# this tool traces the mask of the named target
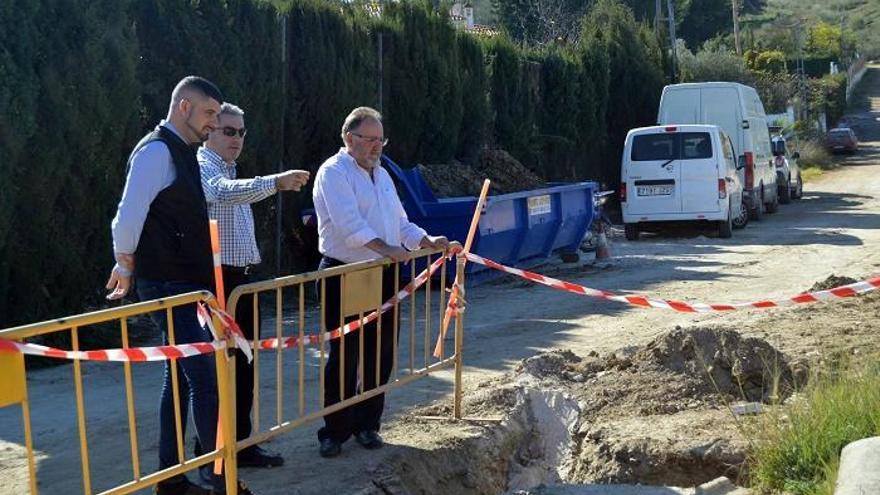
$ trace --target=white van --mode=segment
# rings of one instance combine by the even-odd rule
[[[622,163],[620,195],[626,239],[636,240],[642,230],[657,230],[661,222],[696,221],[716,223],[720,237],[730,237],[735,224],[743,227],[748,219],[748,211],[743,207],[742,168],[735,156],[730,138],[720,127],[712,125],[681,125],[677,126],[654,126],[630,130],[625,141]]]
[[[769,130],[763,105],[757,93],[752,87],[730,82],[705,82],[668,85],[663,89],[658,116],[658,124],[665,125],[688,124],[713,124],[721,127],[730,138],[739,163],[744,163],[744,199],[749,209],[750,217],[759,220],[765,211],[771,213],[776,212],[779,203],[776,180],[776,172],[771,147]]]

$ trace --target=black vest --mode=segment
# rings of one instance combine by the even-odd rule
[[[160,141],[168,147],[176,174],[174,182],[160,192],[151,203],[135,253],[135,271],[137,278],[159,281],[180,281],[203,285],[207,289],[213,289],[213,264],[206,202],[201,184],[200,171],[195,149],[186,143],[172,131],[160,126],[141,140],[134,149],[128,163],[130,169],[132,158],[139,149],[151,142]]]

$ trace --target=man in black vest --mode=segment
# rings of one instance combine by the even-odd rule
[[[136,289],[140,300],[150,300],[200,290],[212,290],[213,272],[207,210],[195,148],[217,127],[222,95],[214,83],[200,77],[190,76],[180,81],[174,89],[167,117],[136,145],[129,159],[126,183],[112,227],[116,263],[107,282],[108,300],[120,299],[130,291],[132,275],[136,278]],[[188,410],[191,406],[200,444],[208,446],[215,445],[218,410],[218,395],[213,355],[200,355],[177,360],[177,366],[182,404],[180,411],[182,428],[186,427]],[[159,470],[175,466],[184,461],[178,457],[170,360],[166,361],[164,382],[160,403]],[[173,311],[175,344],[212,341],[211,333],[199,325],[194,304]],[[156,490],[159,495],[199,495],[226,492],[220,476],[212,480],[212,490],[207,490],[189,481],[184,474],[159,483]],[[166,312],[160,311],[150,314],[168,344]],[[253,493],[239,481],[238,494]]]

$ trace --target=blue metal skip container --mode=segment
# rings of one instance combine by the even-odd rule
[[[595,182],[551,184],[544,188],[489,197],[480,221],[471,251],[475,253],[507,265],[524,265],[548,257],[555,252],[575,253],[596,215],[595,196],[599,186]],[[472,197],[436,198],[428,185],[416,168],[404,169],[385,156],[383,163],[396,182],[403,205],[410,220],[422,227],[432,235],[443,235],[450,239],[464,242],[478,198]],[[487,275],[485,266],[469,263],[467,272],[480,278]],[[449,264],[450,271],[454,271],[454,264]]]

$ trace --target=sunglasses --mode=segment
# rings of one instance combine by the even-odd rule
[[[222,132],[225,136],[232,137],[236,136],[236,133],[239,137],[244,138],[247,133],[247,128],[243,127],[239,129],[229,126],[222,128]]]

